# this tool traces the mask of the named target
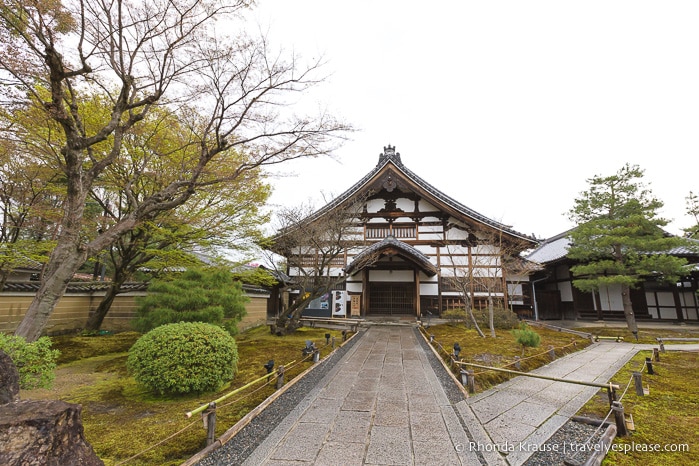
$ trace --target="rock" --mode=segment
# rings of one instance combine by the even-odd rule
[[[82,406],[54,400],[52,401],[21,401],[0,405],[0,464],[9,466],[13,465],[32,466],[96,466],[104,464],[97,456],[89,443],[85,440],[83,428],[80,417]]]
[[[4,352],[0,349],[0,405],[10,403],[19,400],[19,373],[11,358]]]

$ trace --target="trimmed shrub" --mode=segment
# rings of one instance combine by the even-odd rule
[[[198,322],[182,322],[159,326],[139,338],[129,351],[127,367],[137,381],[151,391],[156,393],[174,395],[218,390],[223,384],[232,380],[237,370],[238,353],[235,340],[227,331],[216,325]]]
[[[512,331],[517,343],[522,346],[523,350],[527,347],[538,347],[540,343],[540,335],[530,328],[526,323],[522,322],[519,329],[516,329]]]
[[[0,347],[12,360],[19,372],[20,389],[50,388],[55,377],[56,362],[60,354],[58,350],[51,349],[52,343],[51,338],[44,336],[33,342],[29,343],[22,337],[0,333]]]

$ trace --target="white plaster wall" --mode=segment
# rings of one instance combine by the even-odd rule
[[[469,256],[450,256],[442,255],[441,258],[441,263],[443,267],[455,267],[459,268],[468,267],[469,263]]]
[[[677,318],[677,314],[675,310],[676,309],[672,309],[662,308],[663,309],[659,309],[659,318],[664,319],[675,319]]]
[[[558,284],[558,288],[560,293],[561,301],[568,302],[573,302],[573,291],[571,282],[562,282]]]
[[[491,255],[495,255],[499,254],[499,248],[493,245],[483,244],[473,246],[472,251],[475,254]]]
[[[438,233],[441,237],[442,231],[442,226],[440,225],[419,225],[417,230],[421,233],[419,234]]]
[[[399,198],[396,202],[396,207],[406,212],[413,212],[415,203],[412,201],[406,198]]]
[[[347,283],[346,286],[348,292],[354,293],[358,293],[362,292],[363,288],[362,283]]]
[[[430,295],[434,296],[438,295],[438,285],[435,283],[420,283],[420,295]]]
[[[370,213],[375,213],[382,209],[382,207],[383,209],[385,204],[383,200],[379,199],[374,199],[370,200],[366,203],[367,207],[367,211]]]
[[[602,310],[623,310],[623,305],[621,293],[621,285],[611,285],[607,287],[600,287],[599,293],[600,297],[601,306]]]
[[[446,231],[446,238],[452,240],[463,240],[468,239],[468,233],[465,231],[459,229],[453,228],[450,229]]]
[[[419,232],[419,238],[422,240],[441,240],[442,238],[442,234],[440,233],[427,233]]]
[[[430,203],[425,201],[426,200],[420,200],[418,203],[419,210],[422,212],[429,212],[438,210],[435,206]]]
[[[649,307],[650,306],[654,306],[657,304],[655,298],[655,294],[652,292],[646,292],[645,295],[646,301]]]
[[[410,270],[400,270],[396,271],[378,270],[370,270],[369,275],[369,281],[386,282],[413,282],[413,272]]]
[[[673,306],[675,305],[674,298],[671,292],[659,292],[657,293],[658,299],[658,304],[661,306]]]

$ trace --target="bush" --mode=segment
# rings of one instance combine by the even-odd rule
[[[4,351],[10,357],[17,368],[19,373],[20,388],[28,390],[38,388],[50,388],[55,377],[56,362],[61,352],[51,349],[52,342],[50,338],[45,336],[29,344],[23,337],[0,333],[0,350]]]
[[[530,328],[526,323],[522,322],[519,329],[512,330],[513,335],[515,336],[516,342],[522,346],[523,350],[527,347],[538,347],[540,343],[540,335]]]
[[[180,322],[202,322],[216,324],[224,327],[233,335],[237,333],[237,324],[246,313],[245,304],[250,300],[245,295],[241,284],[228,270],[214,267],[205,269],[191,269],[167,279],[153,280],[149,285],[147,297],[137,298],[138,310],[138,317],[133,324],[136,330],[145,333],[161,325]]]
[[[127,367],[137,381],[154,393],[175,395],[218,390],[224,383],[232,380],[237,370],[238,353],[235,339],[222,328],[215,325],[198,322],[181,322],[181,323],[161,325],[139,338],[129,351]]]
[[[443,319],[447,320],[450,325],[455,325],[459,323],[467,322],[468,316],[465,309],[450,309],[443,312],[441,316]]]
[[[493,322],[496,329],[510,330],[518,327],[520,322],[516,314],[511,310],[499,307],[495,307],[493,311]],[[483,329],[489,328],[489,310],[485,308],[486,309],[474,310],[474,314],[479,325]]]

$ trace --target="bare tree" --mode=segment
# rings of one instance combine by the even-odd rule
[[[449,268],[451,276],[445,277],[462,295],[468,313],[476,329],[481,337],[485,336],[476,321],[473,311],[476,290],[485,293],[487,302],[490,334],[492,338],[496,336],[494,318],[495,310],[497,306],[507,309],[508,296],[507,281],[507,273],[517,273],[522,271],[520,261],[516,260],[526,245],[521,241],[514,240],[504,235],[502,231],[485,228],[476,228],[470,236],[472,240],[459,245],[448,245],[449,256],[442,260],[450,261]],[[467,251],[466,260],[457,260],[458,256],[463,258],[462,249]]]
[[[249,170],[300,158],[327,154],[329,142],[350,128],[326,115],[310,118],[294,116],[288,109],[289,97],[323,81],[318,75],[320,60],[303,67],[293,57],[289,60],[271,52],[264,38],[254,40],[243,35],[233,38],[225,37],[216,27],[217,23],[236,28],[235,16],[249,2],[205,0],[155,0],[147,2],[120,0],[2,0],[0,11],[0,78],[6,106],[40,108],[59,128],[57,163],[64,175],[67,190],[56,245],[47,264],[41,286],[15,333],[31,341],[38,338],[75,271],[91,256],[111,245],[118,237],[161,212],[185,203],[200,188],[226,182]],[[143,159],[133,178],[123,186],[123,195],[132,199],[136,209],[89,239],[81,234],[88,195],[108,167],[122,153],[124,140],[139,128],[142,121],[157,107],[166,107],[180,118],[184,137],[176,142],[182,145],[180,176],[146,198],[136,199],[132,188],[146,177],[157,176],[158,159],[175,153],[157,153]],[[88,103],[97,94],[110,104],[107,114],[90,112]],[[233,163],[236,168],[219,177],[215,167]]]
[[[291,277],[291,281],[282,287],[282,291],[289,298],[282,301],[282,309],[277,317],[273,330],[276,334],[284,334],[294,331],[299,325],[299,319],[310,302],[334,289],[346,279],[343,270],[347,253],[364,242],[361,226],[356,222],[364,203],[363,198],[336,204],[332,209],[326,208],[316,212],[310,204],[292,208],[284,208],[276,214],[279,224],[278,232],[269,246],[269,250],[284,257],[282,263],[276,265],[284,268],[283,272]],[[377,258],[369,254],[362,259],[365,266]]]

